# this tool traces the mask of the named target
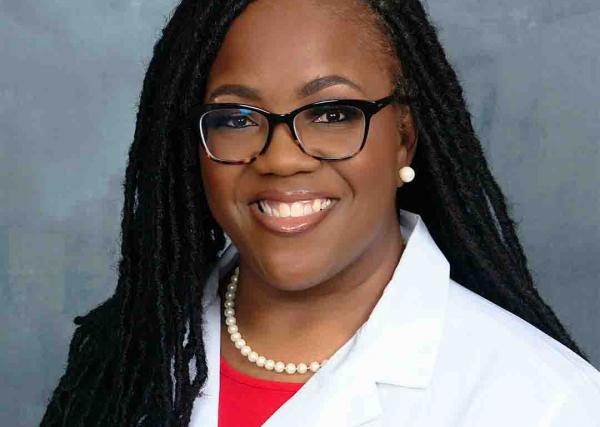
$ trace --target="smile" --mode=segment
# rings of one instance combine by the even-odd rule
[[[298,201],[291,203],[287,203],[278,201],[266,200],[261,200],[257,202],[260,210],[263,214],[280,218],[309,216],[314,213],[331,208],[335,202],[335,200],[327,198],[317,198],[317,199]]]
[[[338,201],[337,199],[325,198],[316,198],[314,199],[300,200],[289,203],[272,200],[260,200],[250,205],[250,210],[254,219],[263,227],[273,233],[285,236],[296,235],[300,233],[306,232],[314,228],[330,214]]]

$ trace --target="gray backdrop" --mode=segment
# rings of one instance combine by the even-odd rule
[[[122,182],[128,145],[132,139],[138,95],[152,47],[176,0],[0,0],[0,324],[0,382],[0,425],[31,426],[38,424],[47,400],[65,364],[68,343],[73,331],[72,318],[89,310],[111,294],[115,286]],[[600,238],[600,155],[597,142],[600,134],[600,4],[599,0],[429,0],[428,7],[464,86],[471,110],[494,173],[507,195],[540,290],[596,365],[600,366],[599,308]]]

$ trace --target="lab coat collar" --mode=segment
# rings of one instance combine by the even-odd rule
[[[449,283],[449,263],[432,239],[420,215],[400,209],[400,227],[407,244],[390,280],[368,319],[359,329],[354,336],[333,354],[325,365],[289,400],[266,422],[264,426],[299,425],[324,426],[328,425],[353,426],[375,419],[382,411],[376,384],[382,383],[414,389],[426,388],[431,381],[442,336]],[[215,301],[218,279],[237,263],[239,255],[235,246],[231,245],[224,251],[205,288],[204,300],[207,307]],[[314,420],[314,414],[319,414],[319,420]]]
[[[448,261],[433,240],[420,216],[407,211],[401,211],[400,222],[402,235],[407,239],[407,244],[391,279],[360,333],[357,344],[359,352],[364,352],[372,362],[374,379],[378,382],[413,388],[426,388],[431,381],[442,336],[445,316],[450,270]]]

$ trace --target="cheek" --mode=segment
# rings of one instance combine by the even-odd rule
[[[207,159],[201,159],[201,177],[206,198],[212,214],[221,227],[227,231],[227,226],[230,222],[231,210],[227,201],[232,199],[235,187],[233,183],[235,179],[234,168],[219,164]]]
[[[347,162],[343,161],[335,166],[338,172],[350,187],[351,195],[340,211],[342,214],[337,229],[342,231],[337,242],[338,249],[333,249],[337,253],[345,255],[350,259],[373,247],[374,242],[383,240],[392,233],[397,221],[395,206],[396,184],[396,146],[397,142],[393,128],[379,125],[370,129],[368,139],[362,151],[356,156]]]
[[[388,208],[391,204],[386,202],[394,199],[396,190],[396,164],[398,141],[394,124],[388,120],[374,121],[369,131],[368,139],[363,149],[353,160],[349,167],[348,173],[353,174],[352,183],[356,190],[357,198],[373,203],[378,206],[386,205]]]

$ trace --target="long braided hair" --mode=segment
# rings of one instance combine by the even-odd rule
[[[208,377],[202,333],[201,309],[203,285],[225,242],[223,232],[210,213],[201,180],[197,136],[178,124],[190,106],[203,99],[207,75],[230,23],[246,8],[248,0],[181,0],[156,45],[143,84],[133,143],[130,148],[124,187],[119,278],[114,295],[86,315],[75,318],[76,328],[70,347],[67,368],[54,391],[42,421],[42,426],[188,426],[193,402]],[[401,60],[406,91],[412,97],[411,110],[420,142],[412,165],[419,178],[397,191],[396,206],[420,214],[451,265],[452,279],[517,315],[585,358],[549,306],[545,304],[536,290],[502,192],[491,173],[474,132],[459,83],[419,0],[362,0],[374,16],[395,56]],[[194,365],[196,375],[190,379],[188,365]]]

